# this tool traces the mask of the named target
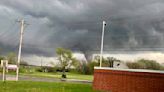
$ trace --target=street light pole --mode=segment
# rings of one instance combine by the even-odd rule
[[[101,40],[101,44],[100,57],[100,68],[102,65],[103,54],[103,50],[104,40],[104,32],[106,24],[106,23],[107,22],[103,21],[102,33]]]

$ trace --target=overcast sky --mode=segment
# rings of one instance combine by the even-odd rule
[[[121,50],[126,51],[146,50],[151,51],[157,51],[163,53],[164,43],[164,0],[0,0],[0,43],[1,53],[11,52],[15,52],[18,50],[19,38],[19,30],[20,24],[16,21],[24,18],[28,24],[25,30],[24,37],[23,48],[22,55],[33,55],[40,56],[51,57],[55,55],[55,48],[60,47],[68,48],[74,51],[80,51],[84,53],[92,51],[99,51],[100,47],[101,32],[102,26],[102,21],[104,20],[108,23],[105,30],[104,47],[104,51],[117,51]]]

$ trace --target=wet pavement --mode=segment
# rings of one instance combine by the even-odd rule
[[[68,82],[79,83],[83,83],[92,84],[92,81],[85,80],[71,79],[62,79],[52,78],[42,77],[38,77],[28,76],[20,75],[19,78],[19,80],[24,81],[35,81],[48,82]],[[6,80],[9,80],[14,81],[16,76],[14,75],[6,75]],[[2,74],[0,74],[0,80],[2,80]]]

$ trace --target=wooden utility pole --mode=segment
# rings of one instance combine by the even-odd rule
[[[19,48],[18,57],[17,65],[16,76],[16,81],[18,81],[19,75],[19,70],[21,57],[22,43],[23,39],[23,35],[25,23],[26,22],[22,19],[23,20],[19,21],[21,25],[20,36]]]

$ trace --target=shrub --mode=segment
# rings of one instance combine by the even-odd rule
[[[161,65],[160,70],[164,70],[164,66],[162,66]]]
[[[82,74],[90,74],[89,68],[87,64],[83,63],[81,65],[80,63],[78,67],[77,68],[77,72],[81,73]]]
[[[44,67],[37,68],[36,71],[41,72],[56,72],[57,71],[56,67],[48,67],[44,66]]]
[[[96,62],[90,62],[88,63],[84,63],[80,64],[77,68],[77,72],[81,73],[82,74],[93,74],[94,70],[94,66],[98,66],[99,64]]]
[[[153,60],[139,59],[141,60],[139,60],[136,62],[128,62],[126,63],[129,68],[132,69],[146,69],[159,70],[163,69],[163,68],[160,64]]]
[[[132,69],[139,69],[140,65],[136,62],[128,62],[126,63],[129,68]]]
[[[139,63],[143,64],[145,69],[151,69],[156,70],[160,70],[160,66],[161,68],[160,64],[153,60],[149,60],[141,59],[142,60],[138,60],[138,64]]]
[[[21,66],[20,68],[20,72],[23,73],[32,73],[36,72],[36,68],[29,66]]]

